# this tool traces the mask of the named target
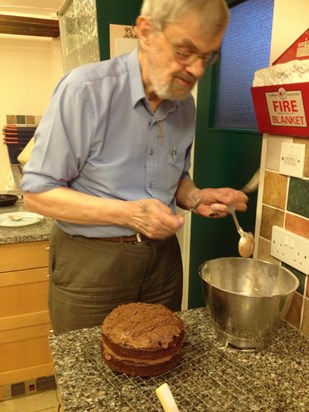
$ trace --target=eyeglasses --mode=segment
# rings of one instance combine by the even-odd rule
[[[197,59],[201,59],[204,65],[211,65],[219,61],[220,57],[220,53],[216,51],[209,53],[202,54],[188,49],[188,50],[184,48],[178,47],[171,42],[164,32],[163,30],[162,33],[167,41],[173,49],[174,51],[176,61],[180,64],[185,66],[194,63]]]

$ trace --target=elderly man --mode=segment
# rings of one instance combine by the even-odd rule
[[[59,333],[73,329],[98,325],[111,310],[120,304],[138,301],[163,304],[173,310],[180,310],[182,293],[182,263],[176,233],[184,225],[184,216],[176,213],[176,205],[189,210],[199,198],[203,200],[195,212],[206,217],[222,217],[228,215],[228,205],[232,204],[240,211],[246,210],[247,195],[230,188],[197,188],[189,174],[191,149],[195,130],[195,105],[190,91],[209,65],[218,60],[220,46],[228,20],[228,10],[224,0],[145,0],[136,22],[138,33],[138,50],[107,61],[82,66],[65,75],[56,88],[48,108],[37,130],[31,159],[24,169],[22,188],[26,209],[54,218],[55,223],[50,240],[50,269],[49,306],[54,332]]]

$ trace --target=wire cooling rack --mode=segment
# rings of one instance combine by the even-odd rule
[[[253,369],[234,360],[229,351],[224,348],[220,350],[212,345],[210,341],[202,341],[198,327],[186,334],[191,338],[185,341],[182,362],[171,371],[158,377],[142,378],[129,376],[111,371],[98,356],[91,357],[91,361],[114,391],[118,393],[122,412],[130,411],[141,412],[164,411],[155,393],[155,389],[166,382],[169,386],[177,404],[181,412],[216,412],[229,411],[264,412],[277,411],[272,406],[278,403],[273,399],[274,387],[268,383],[266,387],[255,374]],[[216,369],[212,368],[210,364],[216,364]]]

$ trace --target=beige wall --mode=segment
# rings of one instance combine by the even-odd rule
[[[52,92],[58,80],[63,74],[60,40],[56,39],[42,38],[28,36],[0,35],[0,118],[0,124],[1,128],[6,125],[6,114],[42,115],[49,101]],[[11,174],[6,145],[0,143],[0,191],[4,191],[8,183],[8,179]]]
[[[274,13],[272,39],[270,61],[272,62],[278,58],[309,26],[309,0],[295,0],[291,1],[285,0],[274,0]]]

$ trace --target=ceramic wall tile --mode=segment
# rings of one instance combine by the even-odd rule
[[[260,231],[261,236],[269,240],[271,240],[272,228],[275,224],[276,225],[280,227],[283,227],[284,221],[284,212],[281,210],[270,207],[263,205],[262,209],[261,228],[261,233]]]
[[[309,220],[301,217],[299,215],[295,215],[290,213],[286,213],[285,226],[286,229],[300,236],[307,238],[309,238]]]
[[[301,320],[301,316],[303,300],[303,296],[296,292],[293,296],[292,302],[289,310],[285,318],[287,321],[298,329],[300,329],[301,323],[300,325]]]
[[[301,294],[302,295],[304,295],[305,289],[306,276],[305,274],[290,266],[284,263],[281,265],[289,270],[298,278],[299,282],[299,286],[297,290],[297,292]]]
[[[268,135],[267,142],[267,150],[266,165],[266,169],[267,169],[279,172],[280,157],[281,147],[281,143],[286,142],[291,142],[294,140],[290,137],[286,137],[273,135]]]
[[[290,180],[288,196],[287,209],[289,211],[305,217],[309,219],[309,180],[300,179],[291,177]]]
[[[35,122],[35,116],[31,115],[26,115],[26,124],[33,124],[34,126]]]
[[[295,143],[304,144],[306,145],[305,158],[304,170],[303,173],[304,177],[309,178],[309,139],[294,138],[294,141]]]
[[[288,181],[288,177],[280,174],[266,171],[265,173],[264,182],[263,203],[274,207],[279,208],[285,210],[286,200],[287,189]]]
[[[16,123],[19,124],[23,124],[27,123],[25,121],[25,115],[16,115]]]
[[[37,126],[41,120],[42,116],[38,115],[23,115],[17,114],[19,115],[6,115],[6,119],[7,125],[11,125],[28,126]]]
[[[16,115],[6,115],[6,121],[8,125],[12,125],[16,124]]]
[[[35,116],[35,124],[39,125],[37,124],[39,124],[42,117],[43,116]]]
[[[270,254],[271,242],[268,240],[261,237],[259,238],[258,247],[258,259],[264,260],[269,262],[278,264],[278,260],[271,256]]]
[[[309,300],[307,297],[304,301],[304,307],[303,320],[302,324],[301,329],[303,333],[309,336]]]

